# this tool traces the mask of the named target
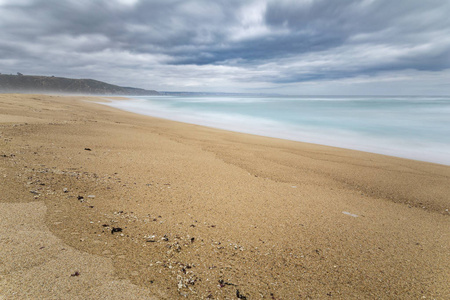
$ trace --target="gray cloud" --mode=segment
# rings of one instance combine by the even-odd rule
[[[277,92],[292,91],[294,83],[301,87],[304,82],[320,82],[323,87],[334,85],[335,81],[368,76],[383,82],[384,74],[412,70],[423,72],[446,72],[450,67],[450,2],[445,0],[418,1],[414,0],[350,0],[336,1],[314,0],[279,0],[275,1],[241,0],[208,1],[204,0],[156,0],[152,1],[92,0],[0,0],[0,72],[17,72],[78,77],[91,77],[123,85],[162,89],[181,89],[228,90],[233,88],[242,91],[269,87]],[[450,93],[444,86],[439,93]]]

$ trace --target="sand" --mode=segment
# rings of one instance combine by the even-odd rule
[[[441,165],[336,148],[230,132],[132,114],[95,103],[100,98],[3,94],[0,100],[0,299],[175,299],[180,298],[205,299],[319,299],[324,298],[347,299],[379,298],[384,299],[447,299],[450,294],[449,218],[450,198],[450,167]]]

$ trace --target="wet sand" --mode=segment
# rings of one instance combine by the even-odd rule
[[[55,298],[138,298],[285,299],[323,298],[352,299],[372,298],[389,299],[447,298],[450,294],[449,218],[450,194],[450,167],[446,166],[342,149],[230,132],[132,114],[94,103],[100,98],[0,94],[0,299]]]

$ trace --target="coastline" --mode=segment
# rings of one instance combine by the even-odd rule
[[[399,98],[395,99],[385,98],[361,97],[357,99],[346,97],[329,97],[320,99],[303,97],[292,98],[280,97],[257,98],[202,97],[151,96],[153,97],[131,97],[129,101],[112,101],[106,105],[142,115],[236,132],[289,140],[354,150],[434,163],[450,166],[450,143],[448,130],[450,123],[445,120],[449,117],[444,113],[448,108],[443,101],[428,101],[417,102],[416,100]],[[417,115],[422,111],[422,116]]]
[[[0,95],[0,112],[2,203],[17,204],[40,202],[46,206],[45,223],[51,233],[78,251],[112,260],[115,276],[160,297],[225,298],[235,297],[237,292],[251,299],[258,297],[291,298],[324,298],[330,295],[339,298],[398,298],[443,297],[450,292],[447,281],[450,275],[448,250],[449,238],[446,234],[449,223],[450,167],[369,153],[231,132],[133,114],[95,103],[99,98],[32,95]],[[20,284],[13,280],[20,270],[13,269],[0,272],[0,291],[19,291]],[[37,284],[29,295],[41,295]]]

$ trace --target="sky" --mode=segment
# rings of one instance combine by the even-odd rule
[[[163,91],[185,91],[253,93],[275,93],[297,95],[450,95],[450,0],[176,0],[0,0],[0,74],[48,75],[76,78],[91,78],[114,84]]]

